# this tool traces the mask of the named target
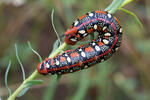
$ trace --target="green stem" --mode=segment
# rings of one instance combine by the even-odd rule
[[[37,77],[39,73],[38,72],[36,69],[27,79],[23,81],[23,82],[15,91],[7,100],[14,100],[19,93],[25,88],[25,84],[30,81]],[[67,44],[65,43],[64,43],[60,46],[59,46],[57,50],[48,57],[54,57],[55,56],[65,48],[66,48]]]
[[[114,14],[118,9],[121,5],[121,3],[122,5],[125,0],[114,0],[114,2],[115,2],[113,6],[108,12],[112,14]]]

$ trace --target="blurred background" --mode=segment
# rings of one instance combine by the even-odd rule
[[[135,13],[144,25],[143,30],[138,24],[133,18],[133,17],[123,12],[119,11],[116,12],[115,15],[119,20],[123,28],[123,41],[121,46],[119,50],[110,59],[91,68],[70,74],[63,75],[58,84],[55,84],[55,80],[56,76],[45,76],[39,75],[38,79],[44,80],[44,83],[41,85],[33,86],[26,94],[19,98],[16,98],[16,100],[79,100],[150,100],[150,33],[150,0],[135,0],[123,8],[125,8]],[[25,68],[26,76],[29,76],[36,68],[37,63],[39,62],[38,58],[29,48],[26,41],[30,41],[33,48],[41,55],[43,59],[49,55],[52,49],[54,43],[57,37],[52,27],[50,17],[52,9],[56,10],[55,11],[54,16],[54,21],[56,29],[59,34],[63,34],[67,30],[74,20],[89,11],[99,10],[103,10],[113,1],[109,0],[44,0],[1,0],[0,3],[0,99],[4,100],[8,97],[8,93],[4,85],[4,78],[5,72],[10,59],[12,63],[8,77],[8,85],[13,91],[21,84],[22,80],[22,74],[21,69],[16,59],[15,52],[15,42],[18,47],[19,56]]]

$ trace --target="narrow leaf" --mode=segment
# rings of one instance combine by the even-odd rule
[[[54,23],[54,18],[53,20],[54,14],[54,9],[53,9],[51,14],[51,18],[52,26],[57,36],[59,42],[61,45],[61,41],[57,31],[56,30]]]
[[[11,65],[11,61],[10,60],[6,70],[5,75],[5,86],[7,89],[9,93],[9,96],[11,96],[11,90],[8,86],[7,79],[9,70]]]
[[[25,79],[25,73],[24,68],[20,60],[18,55],[17,44],[15,44],[16,57],[17,57],[18,62],[20,65],[22,71],[23,79],[24,81]]]
[[[28,81],[25,85],[27,87],[31,87],[33,85],[38,85],[43,83],[43,80],[30,80],[32,81]]]
[[[89,82],[88,78],[90,78],[88,76],[89,74],[87,70],[83,71],[81,76],[80,79],[79,86],[76,92],[72,98],[70,99],[73,100],[83,100],[89,87],[90,80]]]
[[[49,84],[50,83],[46,91],[45,92],[44,98],[41,100],[54,100],[52,99],[56,90],[56,87],[58,83],[57,76],[55,74],[53,77],[52,75],[52,79],[51,77]]]
[[[40,61],[41,63],[42,61],[42,59],[38,52],[33,49],[29,41],[28,40],[28,45],[31,50],[37,55]]]
[[[143,27],[143,25],[136,15],[132,12],[123,8],[120,8],[118,9],[126,13],[127,13],[133,17],[140,26],[142,29]]]
[[[28,91],[30,87],[27,87],[23,89],[17,96],[17,97],[21,97],[22,96]]]
[[[17,95],[17,97],[21,97],[22,96],[29,90],[32,85],[38,85],[43,83],[43,81],[41,80],[30,80],[32,81],[28,81],[24,86],[26,87]]]

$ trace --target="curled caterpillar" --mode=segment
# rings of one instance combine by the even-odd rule
[[[38,64],[37,68],[38,72],[45,75],[49,73],[50,74],[61,74],[70,73],[84,69],[89,67],[93,65],[101,62],[106,60],[111,57],[113,53],[115,53],[119,46],[120,46],[122,37],[122,29],[119,22],[116,17],[113,17],[112,14],[110,14],[104,11],[92,11],[94,12],[89,12],[84,15],[75,21],[73,23],[70,28],[70,29],[65,32],[65,40],[64,40],[67,44],[72,45],[76,44],[79,41],[83,39],[88,35],[95,32],[95,31],[99,33],[98,34],[97,38],[91,41],[90,43],[80,46],[74,50],[68,50],[63,53],[58,55],[53,58],[46,58],[45,60]]]

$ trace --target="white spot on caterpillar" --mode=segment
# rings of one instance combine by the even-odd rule
[[[95,23],[94,27],[95,31],[97,29],[97,25]]]
[[[50,66],[47,62],[46,64],[46,68],[49,68]]]
[[[104,44],[108,44],[110,42],[108,40],[104,39],[103,40]]]
[[[93,16],[93,13],[91,13],[87,14],[91,17]]]
[[[69,56],[66,54],[65,52],[65,56]]]
[[[93,46],[97,45],[93,42],[92,45]]]
[[[85,69],[89,67],[87,66],[86,64],[84,67]]]
[[[107,14],[108,18],[111,18],[112,17],[111,14]]]
[[[69,39],[73,42],[74,42],[78,41],[74,38]]]
[[[81,34],[84,34],[85,32],[85,30],[84,30],[77,31]]]
[[[89,34],[86,33],[84,34],[83,35],[83,36],[87,36]]]
[[[61,72],[58,72],[58,74],[61,74]]]
[[[71,62],[71,60],[68,56],[67,58],[67,61],[70,62]]]
[[[100,51],[100,47],[96,45],[95,48],[96,51]]]
[[[53,74],[49,73],[47,74],[51,75]]]
[[[81,52],[81,56],[84,57],[86,57],[86,54],[83,52]]]
[[[40,64],[40,71],[42,68],[42,64]]]
[[[115,48],[115,51],[119,50],[118,49],[118,48],[119,47]]]
[[[70,70],[70,72],[73,72],[73,70]]]
[[[122,33],[122,28],[121,29],[120,27],[119,32]]]
[[[81,47],[79,50],[80,51],[82,51]]]
[[[102,30],[104,31],[107,27],[108,26],[104,26]]]
[[[77,20],[74,22],[74,26],[76,26],[79,22]]]
[[[56,61],[56,65],[59,65],[60,63],[57,59]]]
[[[111,36],[111,34],[109,33],[105,33],[104,36]]]
[[[103,59],[100,61],[103,62],[105,60]]]

